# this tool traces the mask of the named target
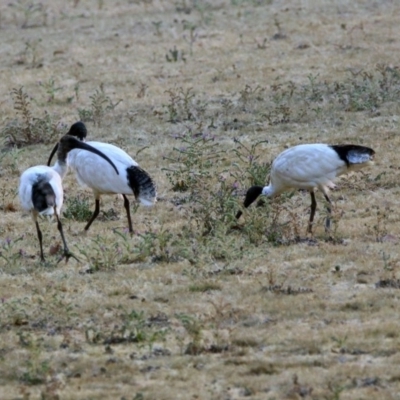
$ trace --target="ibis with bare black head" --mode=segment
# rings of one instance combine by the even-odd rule
[[[325,228],[328,232],[330,227],[331,201],[329,197],[329,189],[335,187],[334,182],[335,178],[351,171],[358,171],[372,164],[374,159],[375,151],[368,147],[350,144],[339,145],[317,144],[302,144],[290,148],[280,153],[272,163],[270,174],[270,181],[268,186],[253,186],[248,189],[243,206],[247,208],[261,195],[273,197],[291,189],[303,189],[309,191],[311,198],[311,209],[307,232],[312,234],[312,228],[316,207],[315,189],[318,188],[323,194],[327,202],[327,209],[328,213],[325,224]],[[239,218],[242,214],[241,209],[235,217]]]
[[[94,157],[103,158],[114,170],[114,175],[118,176],[118,170],[111,160],[99,150],[71,136],[67,135],[60,140],[57,153],[57,161],[53,167],[40,165],[29,168],[23,172],[20,178],[19,193],[20,202],[24,210],[30,211],[36,226],[37,234],[40,246],[40,253],[41,261],[45,261],[42,242],[42,233],[39,226],[38,219],[38,215],[51,215],[55,214],[57,221],[57,227],[60,233],[64,248],[62,256],[59,261],[65,257],[67,262],[70,257],[76,258],[69,250],[64,236],[62,224],[60,220],[60,214],[63,203],[63,191],[62,180],[67,172],[67,164],[66,160],[69,152],[79,149],[81,151],[90,152]]]
[[[133,195],[142,204],[146,206],[152,206],[156,201],[156,186],[148,173],[144,170],[124,151],[118,147],[111,144],[94,141],[87,143],[105,154],[114,162],[120,174],[116,176],[109,164],[98,158],[90,154],[79,149],[72,150],[68,156],[67,163],[74,171],[77,179],[79,183],[92,189],[95,199],[95,209],[92,216],[87,223],[84,230],[87,231],[100,212],[100,197],[104,194],[122,194],[128,221],[129,233],[133,232],[130,210],[130,205],[127,195]],[[71,126],[68,134],[76,137],[81,140],[85,140],[87,133],[87,129],[83,122],[79,121]],[[47,161],[49,166],[53,156],[57,149],[58,145],[57,143]]]

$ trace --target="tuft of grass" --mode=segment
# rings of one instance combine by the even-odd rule
[[[167,63],[168,62],[177,62],[181,60],[184,62],[186,62],[186,58],[185,53],[183,50],[181,51],[176,48],[176,46],[174,46],[173,49],[169,49],[168,53],[165,55]]]
[[[6,267],[11,269],[15,268],[19,265],[24,254],[23,249],[16,249],[16,244],[22,240],[23,240],[23,236],[13,240],[7,237],[5,240],[0,240],[0,261],[1,259],[0,267],[2,264]]]
[[[11,146],[22,147],[28,145],[40,143],[50,143],[56,141],[59,135],[58,127],[58,123],[46,110],[43,117],[34,117],[31,110],[31,99],[21,86],[19,89],[12,89],[12,95],[14,102],[14,109],[18,118],[9,123],[2,129],[1,134],[6,140],[6,145]]]
[[[85,122],[93,122],[95,125],[100,126],[103,124],[105,118],[110,111],[114,111],[117,106],[122,102],[122,99],[117,100],[114,104],[110,97],[105,94],[104,86],[102,83],[99,88],[95,90],[94,94],[89,97],[91,101],[90,107],[89,109],[81,108],[78,109],[79,119]],[[78,97],[78,89],[76,89],[76,97]]]
[[[28,2],[24,0],[18,0],[8,5],[13,8],[17,14],[20,21],[20,27],[24,29],[29,28],[36,26],[47,26],[47,10],[45,5],[41,3],[32,2]]]
[[[221,285],[218,284],[214,282],[202,282],[204,283],[199,283],[193,284],[189,286],[189,291],[192,292],[200,292],[202,293],[215,290],[221,290]]]
[[[139,348],[147,346],[150,353],[155,342],[161,342],[165,340],[165,337],[168,332],[168,327],[169,323],[167,318],[162,324],[154,323],[158,318],[146,317],[144,311],[137,311],[133,309],[130,312],[120,305],[115,311],[118,316],[118,323],[111,328],[105,324],[89,324],[86,329],[85,334],[87,342],[93,344],[114,345],[132,343],[137,344]]]
[[[63,212],[63,216],[67,219],[76,221],[85,222],[89,220],[93,213],[90,208],[90,203],[88,197],[83,195],[79,195],[72,197],[66,197],[66,208]]]

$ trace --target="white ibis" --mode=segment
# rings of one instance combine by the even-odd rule
[[[20,178],[19,194],[21,205],[26,211],[30,211],[36,226],[37,234],[40,246],[40,253],[41,261],[46,261],[43,254],[42,235],[38,222],[38,215],[51,215],[55,214],[57,221],[57,227],[61,236],[64,248],[63,255],[61,259],[65,257],[67,262],[70,257],[75,258],[69,250],[64,235],[62,225],[59,217],[63,203],[63,193],[62,180],[67,172],[67,165],[66,161],[68,153],[74,149],[80,149],[80,151],[90,152],[95,157],[101,157],[107,161],[114,169],[114,175],[118,174],[118,170],[111,160],[104,154],[100,151],[85,143],[80,141],[74,137],[66,135],[60,141],[57,154],[57,161],[53,167],[43,166],[36,166],[29,168],[23,172]]]
[[[333,182],[336,177],[351,171],[357,171],[373,163],[375,153],[373,149],[367,147],[356,145],[301,144],[290,148],[279,154],[273,162],[270,173],[270,181],[269,185],[264,187],[258,186],[254,186],[248,189],[244,202],[244,207],[247,208],[254,202],[259,195],[264,195],[268,197],[276,196],[290,189],[304,189],[309,191],[311,196],[311,209],[308,227],[308,233],[312,233],[312,225],[316,208],[316,202],[314,190],[317,188],[323,193],[325,198],[328,203],[327,208],[328,214],[325,226],[326,230],[330,229],[331,199],[328,197],[329,189],[335,187]],[[242,211],[238,211],[236,218],[238,218],[242,215]]]
[[[129,229],[129,233],[133,232],[130,210],[130,206],[127,195],[134,195],[144,206],[152,206],[156,201],[156,188],[154,183],[148,173],[141,168],[127,153],[118,147],[105,143],[92,141],[87,143],[107,155],[114,162],[120,174],[116,176],[110,165],[97,157],[77,149],[71,151],[68,156],[67,163],[75,172],[78,182],[82,185],[87,186],[92,189],[95,197],[95,211],[83,230],[87,231],[100,212],[100,197],[104,194],[122,194],[124,201],[124,205],[127,215]],[[76,137],[82,140],[86,139],[87,131],[84,123],[79,121],[73,124],[70,128],[68,134]],[[57,143],[48,159],[48,166],[58,146]]]

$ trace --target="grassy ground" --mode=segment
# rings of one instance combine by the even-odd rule
[[[400,234],[398,208],[400,59],[400,6],[395,1],[347,0],[272,1],[266,0],[174,1],[170,0],[34,2],[0,2],[0,125],[3,150],[0,154],[0,399],[299,399],[398,399],[400,395],[400,326],[397,311],[400,302],[399,249]],[[95,204],[91,191],[78,185],[71,173],[65,180],[64,228],[70,248],[81,260],[56,264],[60,239],[54,221],[41,220],[47,264],[40,264],[35,228],[29,215],[21,210],[16,193],[20,173],[31,165],[45,164],[52,147],[73,122],[83,119],[91,138],[117,144],[131,154],[157,183],[159,199],[154,208],[138,207],[133,217],[135,234],[130,238],[122,200],[116,196],[103,196],[100,215],[86,236],[81,231]],[[363,144],[376,149],[376,165],[367,171],[342,178],[332,196],[335,207],[331,240],[324,234],[324,204],[318,192],[318,210],[313,237],[306,235],[310,199],[308,193],[294,192],[245,213],[239,229],[231,229],[247,186],[266,183],[270,161],[289,145],[314,142]]]

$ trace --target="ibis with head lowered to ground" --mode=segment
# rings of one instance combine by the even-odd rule
[[[67,165],[66,161],[68,153],[76,148],[82,151],[89,152],[96,157],[105,159],[114,169],[114,175],[118,175],[118,170],[110,159],[100,151],[74,137],[66,135],[60,141],[57,153],[57,161],[53,167],[43,166],[36,166],[29,168],[23,172],[20,178],[19,193],[20,202],[24,210],[30,211],[34,222],[35,222],[40,248],[40,253],[41,261],[45,261],[42,242],[42,233],[39,226],[38,219],[38,215],[51,215],[55,214],[57,221],[57,227],[60,233],[64,248],[63,251],[63,256],[60,260],[65,257],[67,262],[70,257],[74,257],[68,248],[63,231],[62,224],[60,220],[60,214],[63,203],[63,193],[62,180],[67,172]]]
[[[273,197],[291,189],[304,189],[310,192],[311,200],[311,209],[307,232],[312,233],[312,226],[316,209],[315,189],[318,188],[323,194],[327,202],[327,209],[328,213],[325,225],[327,232],[330,227],[331,201],[328,195],[329,189],[334,187],[334,179],[348,172],[360,170],[372,164],[375,153],[373,149],[363,146],[350,144],[340,145],[316,144],[302,144],[290,148],[280,153],[272,163],[270,174],[270,182],[268,186],[253,186],[248,189],[244,202],[244,208],[248,207],[261,195]],[[242,216],[242,211],[238,211],[236,218]]]

